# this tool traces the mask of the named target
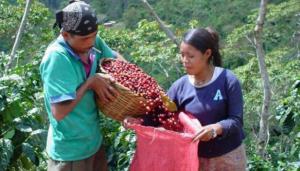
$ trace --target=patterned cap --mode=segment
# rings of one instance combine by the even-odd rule
[[[57,12],[56,15],[56,22],[53,27],[57,26],[64,31],[77,35],[81,35],[82,36],[87,35],[96,31],[98,27],[98,20],[95,12],[91,9],[90,5],[86,3],[83,1],[71,1],[69,5],[68,5],[62,10]]]

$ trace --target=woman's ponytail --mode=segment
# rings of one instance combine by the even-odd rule
[[[206,27],[208,28],[205,28],[210,34],[212,38],[214,43],[212,44],[214,45],[212,49],[212,57],[211,55],[212,59],[211,59],[212,61],[214,66],[222,66],[222,60],[221,55],[219,49],[219,36],[217,32],[213,29],[210,27]]]

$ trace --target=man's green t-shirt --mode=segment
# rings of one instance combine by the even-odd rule
[[[82,62],[77,54],[76,55],[60,35],[47,49],[40,65],[40,71],[43,83],[45,104],[50,123],[47,141],[47,152],[51,159],[62,161],[71,161],[84,159],[93,155],[100,148],[102,141],[102,136],[100,132],[98,110],[94,98],[94,93],[92,90],[88,90],[80,101],[72,111],[65,117],[62,120],[58,121],[53,117],[51,110],[51,103],[56,103],[74,99],[76,98],[76,91],[87,79],[86,71]],[[92,61],[90,73],[88,77],[95,75],[98,61],[102,58],[107,57],[114,57],[113,51],[97,35],[95,43],[95,47],[102,52],[91,51],[90,53]]]

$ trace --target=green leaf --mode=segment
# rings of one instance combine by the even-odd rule
[[[16,129],[21,130],[19,131],[27,133],[32,132],[32,130],[31,125],[30,125],[25,121],[20,118],[15,118],[14,121],[16,124]]]
[[[18,100],[14,101],[13,102],[6,105],[3,111],[0,111],[0,115],[2,115],[3,119],[3,123],[7,123],[5,124],[11,123],[13,119],[21,115],[22,115],[23,110],[20,105],[20,101]]]
[[[45,141],[47,138],[47,131],[43,129],[38,129],[33,131],[32,131],[29,138],[28,139],[28,144],[29,142],[32,146],[37,147],[41,148],[39,149],[44,149],[46,146],[46,141]]]
[[[1,155],[0,160],[0,170],[6,170],[9,165],[10,161],[11,157],[12,159],[14,147],[11,140],[7,139],[0,139],[0,157]]]
[[[34,170],[36,169],[34,169],[35,167],[33,163],[32,163],[30,159],[26,156],[24,155],[26,154],[21,154],[20,160],[21,162],[19,164],[19,168],[17,169],[27,170],[31,170],[29,171]]]
[[[14,136],[15,132],[15,129],[13,129],[9,131],[4,135],[5,140],[6,139],[10,139]]]
[[[22,143],[22,151],[25,155],[27,157],[32,161],[30,162],[36,163],[37,161],[36,156],[34,150],[34,149],[30,144],[26,143]]]

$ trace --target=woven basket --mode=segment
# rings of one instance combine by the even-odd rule
[[[148,110],[141,104],[146,104],[146,100],[144,97],[140,96],[133,92],[131,90],[116,82],[113,86],[118,90],[119,94],[117,98],[114,101],[106,103],[105,104],[97,98],[96,99],[96,100],[98,107],[102,113],[111,118],[119,121],[123,121],[124,118],[128,116],[135,117],[145,114]],[[103,72],[107,74],[107,73],[101,66],[102,61],[100,64],[101,70]],[[112,60],[114,59],[110,59],[108,60]]]

